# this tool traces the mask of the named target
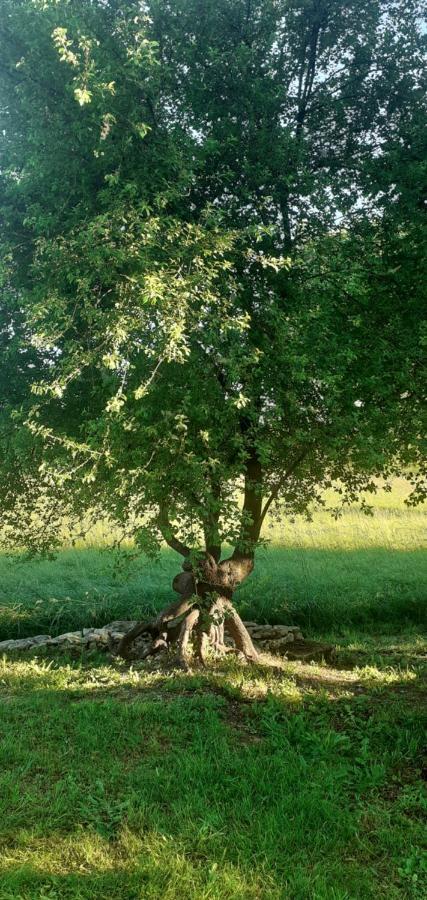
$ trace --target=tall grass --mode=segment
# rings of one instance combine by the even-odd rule
[[[427,517],[425,510],[408,508],[404,502],[409,489],[404,479],[395,480],[392,493],[379,492],[373,499],[374,515],[369,518],[356,507],[349,508],[337,522],[323,510],[315,510],[311,524],[300,517],[293,521],[268,522],[264,533],[271,544],[258,552],[255,571],[237,592],[236,599],[245,618],[299,624],[307,631],[337,631],[348,625],[364,626],[422,624],[427,618],[427,568],[425,548]],[[53,561],[0,556],[0,639],[37,632],[55,633],[92,624],[100,625],[114,618],[136,618],[157,609],[171,598],[170,583],[180,564],[177,555],[165,550],[157,563],[140,557],[126,563],[111,550],[112,533],[107,524],[102,522],[74,548],[70,546],[72,536],[64,534],[64,548]]]

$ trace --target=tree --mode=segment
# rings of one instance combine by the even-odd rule
[[[231,601],[236,586],[251,573],[265,515],[279,503],[283,514],[307,513],[327,485],[338,485],[343,505],[376,488],[372,477],[409,470],[415,502],[423,498],[422,402],[425,203],[423,52],[425,42],[417,0],[149,0],[4,0],[1,15],[1,182],[2,338],[7,346],[0,426],[3,455],[2,500],[7,538],[40,550],[55,546],[61,516],[108,515],[147,552],[155,553],[163,539],[183,557],[183,570],[173,581],[179,599],[148,624],[157,647],[178,626],[182,656],[195,625],[199,656],[204,657],[208,635],[221,649],[224,623],[247,658],[257,655]],[[10,361],[19,369],[15,385],[10,387]],[[124,640],[123,653],[136,635]]]

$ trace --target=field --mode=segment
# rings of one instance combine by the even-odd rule
[[[275,669],[265,665],[244,667],[230,660],[188,675],[93,655],[80,658],[3,656],[0,665],[0,900],[158,900],[353,900],[427,897],[425,758],[426,643],[425,634],[427,576],[423,543],[426,513],[404,507],[407,485],[399,480],[391,493],[375,497],[376,516],[367,519],[354,507],[337,523],[316,511],[312,525],[301,521],[271,527],[271,547],[260,552],[256,571],[239,592],[238,604],[245,617],[300,625],[307,636],[332,640],[337,648],[335,664],[304,665],[276,659]],[[67,547],[52,561],[0,558],[0,638],[44,632],[54,633],[122,617],[140,616],[167,600],[177,561],[166,551],[158,563],[117,558],[108,549],[109,535],[101,524],[85,546]]]

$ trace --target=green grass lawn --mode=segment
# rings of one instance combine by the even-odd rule
[[[426,621],[427,599],[427,573],[426,554],[421,550],[405,551],[380,548],[347,550],[333,549],[302,549],[273,547],[259,552],[255,571],[236,593],[236,601],[242,614],[249,619],[300,625],[307,634],[333,630],[339,634],[343,628],[350,626],[364,627],[420,625]],[[173,597],[171,582],[179,567],[175,554],[165,551],[157,564],[140,558],[117,570],[117,560],[109,550],[86,548],[79,550],[64,550],[52,561],[26,561],[0,557],[0,640],[37,633],[58,633],[92,624],[100,625],[117,618],[139,618],[168,603]]]
[[[426,554],[427,518],[425,509],[409,509],[403,504],[409,488],[403,480],[396,480],[392,493],[380,492],[373,500],[375,515],[369,518],[355,507],[348,509],[341,519],[334,521],[325,511],[315,510],[311,524],[300,518],[293,522],[268,522],[265,534],[270,540],[269,548],[258,551],[255,571],[236,594],[236,601],[246,618],[299,625],[309,634],[332,630],[339,634],[349,626],[394,628],[425,624],[427,607],[427,558]],[[126,563],[111,551],[111,529],[101,522],[90,534],[86,542],[74,548],[67,546],[71,538],[64,528],[64,548],[53,561],[25,560],[24,556],[0,557],[0,640],[40,632],[57,633],[91,624],[101,625],[115,618],[139,618],[170,601],[171,581],[181,564],[176,554],[164,550],[158,563],[142,557]]]
[[[425,758],[426,643],[425,636],[426,569],[422,550],[424,514],[404,507],[405,484],[397,482],[393,494],[376,497],[376,517],[367,519],[353,508],[337,524],[318,511],[311,525],[300,521],[271,529],[272,545],[259,553],[257,569],[236,596],[242,613],[250,618],[300,624],[307,635],[328,637],[338,648],[332,665],[307,665],[276,660],[276,666],[242,666],[231,660],[188,674],[92,655],[68,659],[58,656],[0,657],[0,900],[282,900],[368,900],[372,898],[420,900],[427,897]],[[139,559],[122,568],[106,546],[109,538],[101,525],[88,545],[65,549],[52,561],[0,558],[0,639],[39,632],[54,633],[119,617],[135,617],[166,602],[171,596],[170,581],[178,566],[172,554],[164,552],[158,564]]]
[[[422,778],[423,714],[423,678],[418,645],[410,666],[399,664],[396,641],[383,643],[381,658],[364,649],[371,662],[354,670],[284,662],[280,671],[227,662],[209,672],[167,673],[94,657],[89,660],[4,660],[0,672],[0,899],[6,900],[170,898],[206,900],[277,898],[337,900],[426,896],[423,817],[427,810]]]

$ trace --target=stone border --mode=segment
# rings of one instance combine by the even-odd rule
[[[123,635],[135,625],[135,621],[118,620],[110,623],[100,628],[85,628],[79,631],[68,632],[55,637],[43,634],[21,639],[0,641],[0,653],[10,651],[27,651],[36,649],[55,648],[65,651],[72,649],[107,651],[114,652]],[[246,627],[255,643],[262,649],[279,654],[284,653],[294,641],[300,641],[303,637],[299,628],[295,626],[261,624],[253,622],[244,622]],[[149,635],[141,635],[137,642],[137,647],[142,650],[149,645],[151,639]]]

